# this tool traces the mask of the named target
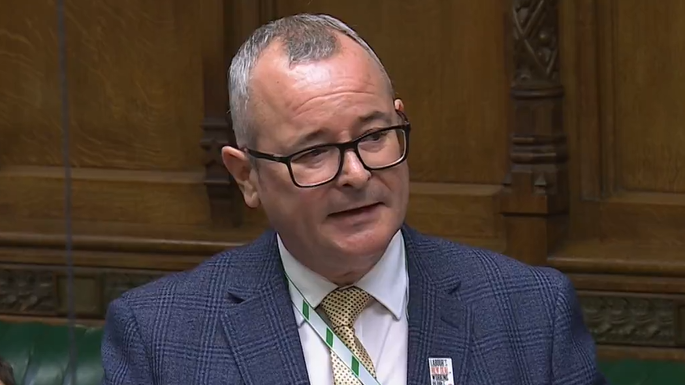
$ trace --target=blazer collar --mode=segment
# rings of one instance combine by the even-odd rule
[[[301,385],[309,385],[309,380],[286,280],[278,254],[275,233],[269,230],[257,240],[239,251],[231,253],[230,269],[227,269],[226,290],[226,305],[221,317],[221,323],[236,362],[246,384],[283,383]]]
[[[434,239],[424,236],[407,226],[402,229],[404,236],[408,262],[409,288],[409,331],[407,381],[409,385],[430,383],[429,358],[451,358],[455,383],[460,384],[467,382],[470,345],[472,337],[472,310],[460,299],[459,290],[461,281],[454,250],[446,241]]]

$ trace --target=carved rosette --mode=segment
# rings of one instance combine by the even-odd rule
[[[581,296],[580,300],[586,323],[597,343],[652,346],[678,346],[678,326],[677,317],[678,303],[672,300],[660,298],[626,297],[611,296]]]

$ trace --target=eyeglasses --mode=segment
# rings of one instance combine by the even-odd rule
[[[256,158],[282,163],[287,166],[293,183],[300,188],[310,188],[317,187],[330,182],[338,177],[343,168],[345,154],[352,149],[366,170],[375,171],[391,168],[406,160],[408,152],[408,142],[411,126],[403,112],[397,111],[404,121],[401,125],[375,130],[348,142],[324,144],[311,147],[304,149],[287,156],[280,156],[261,152],[247,148],[245,152]]]

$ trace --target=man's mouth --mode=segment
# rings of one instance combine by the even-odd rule
[[[380,205],[380,203],[373,203],[373,204],[362,206],[333,213],[333,214],[330,215],[335,217],[340,216],[350,216],[355,215],[362,214],[369,211],[374,209]]]

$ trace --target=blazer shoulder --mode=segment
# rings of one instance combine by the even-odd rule
[[[550,295],[554,295],[565,288],[569,281],[565,274],[551,267],[537,266],[530,265],[500,253],[477,247],[467,245],[441,238],[422,235],[413,235],[423,261],[430,266],[430,270],[447,278],[457,275],[465,288],[477,288],[492,287],[497,292],[502,293],[523,290],[544,291]]]
[[[265,249],[255,242],[223,251],[212,256],[195,267],[185,271],[170,273],[155,280],[124,292],[120,297],[134,310],[139,307],[146,308],[162,305],[167,306],[185,298],[218,297],[218,292],[232,276],[241,276],[247,280],[251,279],[244,274],[236,273],[236,269],[252,269],[252,264],[257,264]]]

